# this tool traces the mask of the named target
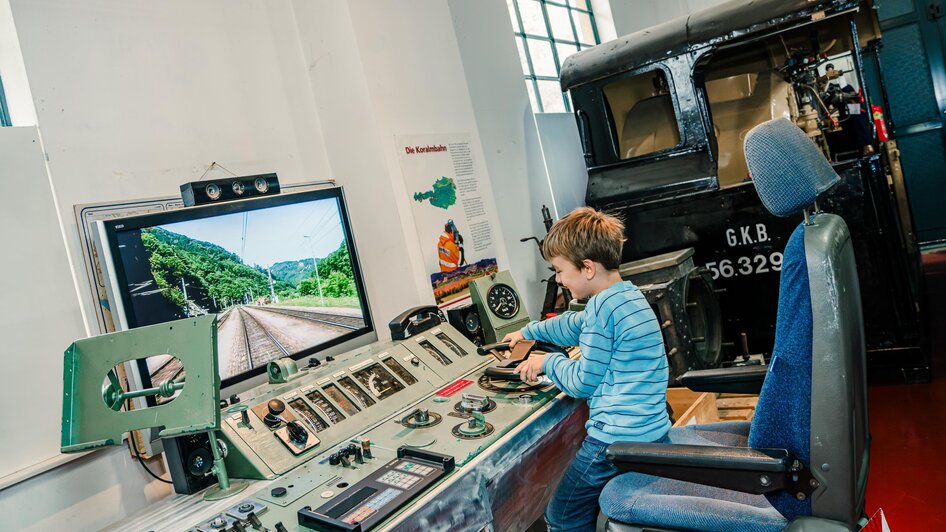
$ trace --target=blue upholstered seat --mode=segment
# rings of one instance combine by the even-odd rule
[[[624,470],[640,471],[692,481],[676,480],[631,471],[614,478],[604,489],[599,500],[610,531],[656,529],[725,531],[814,530],[857,530],[863,513],[869,460],[864,337],[859,286],[850,232],[840,216],[818,213],[794,231],[786,244],[781,272],[775,342],[751,427],[744,423],[718,424],[672,429],[664,442],[656,444],[614,444],[610,449]],[[795,215],[841,180],[814,144],[794,123],[780,118],[756,126],[745,138],[746,163],[765,208],[777,216]],[[754,469],[739,457],[771,455],[788,456],[787,468]],[[714,446],[701,452],[665,444]],[[752,471],[752,482],[742,483],[746,471]],[[771,484],[774,473],[781,484]]]
[[[781,276],[775,347],[751,428],[748,422],[727,422],[670,429],[667,442],[677,444],[746,447],[773,447],[789,449],[794,455],[807,461],[809,456],[809,435],[812,338],[812,319],[803,229],[801,225],[791,235],[785,250]],[[604,489],[599,500],[602,511],[612,521],[686,530],[751,531],[778,531],[785,527],[792,517],[811,514],[810,503],[798,501],[789,494],[781,492],[770,497],[742,493],[730,490],[636,473],[625,473],[612,480]]]

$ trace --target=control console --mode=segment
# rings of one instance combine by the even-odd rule
[[[500,348],[480,350],[451,325],[430,318],[428,307],[398,318],[401,340],[370,345],[305,368],[284,367],[283,374],[294,374],[284,382],[272,382],[240,394],[239,401],[223,409],[220,437],[227,449],[225,461],[231,477],[258,481],[236,499],[210,504],[194,496],[196,509],[188,511],[189,522],[167,523],[148,521],[147,515],[121,526],[159,530],[164,527],[202,531],[243,530],[369,530],[415,511],[414,498],[465,472],[470,463],[560,393],[548,383],[526,383],[508,375],[521,353]],[[535,350],[561,348],[534,345]]]

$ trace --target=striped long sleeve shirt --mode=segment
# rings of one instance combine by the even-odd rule
[[[587,434],[603,442],[632,441],[649,442],[658,440],[669,430],[670,424],[666,409],[666,392],[668,381],[668,364],[659,323],[652,309],[639,289],[632,282],[622,281],[591,297],[582,312],[568,312],[541,322],[532,322],[523,329],[525,339],[542,341],[562,345],[578,345],[582,355],[577,361],[558,353],[548,355],[543,364],[543,371],[561,391],[574,398],[588,398],[590,417],[586,424]]]

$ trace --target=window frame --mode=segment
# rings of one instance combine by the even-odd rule
[[[586,5],[587,9],[573,5],[577,0],[508,0],[508,4],[514,12],[515,18],[513,32],[516,39],[522,46],[521,60],[525,62],[530,72],[523,75],[526,84],[531,87],[533,98],[533,111],[536,113],[553,112],[544,110],[546,106],[543,101],[539,86],[540,81],[560,82],[561,62],[556,45],[561,44],[573,46],[579,51],[599,45],[601,41],[597,26],[596,18],[591,5],[591,0],[580,0]],[[529,47],[529,39],[549,43],[556,74],[555,76],[537,75]],[[526,33],[522,17],[520,2],[536,2],[541,10],[547,36]],[[561,39],[555,37],[548,12],[548,5],[567,9],[573,40]],[[582,13],[589,17],[593,39],[593,44],[582,43],[579,39],[578,29],[573,14]],[[561,97],[563,101],[565,112],[570,113],[574,111],[568,93],[562,92]]]
[[[687,140],[688,136],[681,121],[681,109],[671,70],[667,65],[658,62],[645,65],[637,69],[628,71],[619,76],[608,78],[596,84],[596,89],[605,117],[608,122],[608,128],[611,151],[610,155],[614,158],[612,162],[606,164],[619,164],[628,162],[652,159],[678,151],[688,145]],[[634,77],[648,74],[656,71],[662,72],[667,82],[674,113],[674,121],[676,122],[679,141],[675,146],[629,158],[622,158],[620,152],[620,140],[612,114],[611,107],[604,91],[606,86]]]

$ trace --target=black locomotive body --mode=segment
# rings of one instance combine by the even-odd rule
[[[695,262],[711,271],[718,289],[727,358],[740,354],[745,333],[751,353],[768,353],[773,345],[781,254],[788,237],[801,220],[771,216],[763,207],[748,176],[741,145],[746,132],[758,123],[781,116],[792,120],[819,145],[843,179],[817,207],[843,216],[852,232],[860,279],[870,369],[897,370],[910,382],[929,379],[920,300],[920,261],[894,139],[879,140],[870,105],[883,99],[872,94],[864,77],[864,55],[873,53],[880,31],[871,4],[849,0],[760,0],[752,2],[736,1],[606,43],[568,58],[562,68],[562,86],[572,98],[589,176],[587,204],[621,214],[626,222],[625,262],[691,247],[695,249]]]

